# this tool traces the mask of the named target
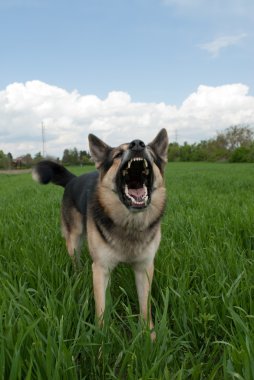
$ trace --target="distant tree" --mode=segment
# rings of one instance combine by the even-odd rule
[[[13,157],[11,153],[9,151],[7,154],[8,159],[11,161],[13,160]]]
[[[204,140],[197,144],[193,144],[190,159],[190,161],[207,161],[208,159],[208,154],[207,141]]]
[[[179,156],[181,161],[191,161],[192,151],[192,146],[190,145],[186,142],[184,142],[184,144],[180,147]]]
[[[8,158],[6,154],[1,150],[0,151],[0,167],[1,169],[5,169],[8,168]]]
[[[217,132],[217,136],[216,139],[211,139],[211,141],[215,141],[218,148],[223,149],[227,149],[227,140],[225,134],[223,132],[219,132],[218,134]]]
[[[180,147],[178,143],[176,142],[172,143],[170,143],[168,149],[168,161],[179,161],[180,159]]]
[[[32,166],[33,162],[33,161],[32,157],[30,153],[28,153],[22,157],[22,164],[26,167],[28,168]]]
[[[79,152],[79,163],[82,165],[88,165],[92,164],[91,159],[91,155],[85,150]]]
[[[62,160],[63,164],[68,165],[78,165],[79,163],[79,155],[76,147],[72,149],[65,149],[64,151]]]
[[[231,151],[232,151],[237,148],[242,147],[248,147],[252,144],[254,135],[253,131],[250,127],[249,125],[235,125],[226,129],[224,136],[225,140],[226,140],[227,148]]]
[[[41,161],[42,159],[43,161],[43,157],[41,153],[42,152],[39,152],[35,154],[33,159],[33,163],[35,164]]]
[[[62,162],[63,164],[68,165],[70,162],[70,154],[69,149],[65,149],[63,153]]]
[[[223,141],[220,136],[216,136],[218,137],[215,139],[211,139],[207,141],[206,142],[206,160],[209,161],[213,162],[216,161],[224,161],[228,159],[228,151]]]
[[[232,162],[248,162],[248,161],[250,150],[249,148],[242,146],[233,150],[229,158],[229,161]]]
[[[247,161],[248,162],[253,163],[254,161],[254,141],[249,148],[248,156]]]
[[[11,153],[9,152],[7,153],[8,167],[10,169],[12,167],[13,157]]]
[[[84,165],[91,164],[90,158],[91,158],[90,154],[86,151],[78,151],[76,147],[72,148],[74,149],[65,149],[63,153],[62,163],[65,165]]]
[[[76,147],[75,147],[69,151],[70,157],[70,164],[74,165],[78,165],[79,163],[79,155],[78,151]]]

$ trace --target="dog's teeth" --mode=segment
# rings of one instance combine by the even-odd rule
[[[135,157],[129,161],[132,161],[130,162],[135,161],[144,161],[144,159],[140,157]]]
[[[127,168],[129,169],[132,163],[133,162],[142,161],[144,162],[144,166],[147,167],[148,165],[146,160],[140,157],[135,157],[131,159],[128,161],[128,163]]]
[[[143,187],[145,191],[143,199],[146,199],[147,197],[147,188],[145,184],[143,184]]]

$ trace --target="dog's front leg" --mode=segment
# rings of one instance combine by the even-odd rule
[[[138,296],[141,316],[143,317],[145,321],[149,321],[150,330],[154,329],[154,325],[152,319],[151,310],[151,306],[149,300],[149,296],[151,288],[153,277],[154,269],[154,265],[155,264],[151,263],[145,267],[135,266],[134,268],[135,278]],[[153,330],[151,333],[151,339],[154,340],[157,336]]]
[[[104,267],[98,263],[94,262],[92,265],[93,277],[93,286],[95,302],[96,316],[97,319],[100,325],[103,325],[103,316],[105,308],[105,296],[109,278],[109,269]]]

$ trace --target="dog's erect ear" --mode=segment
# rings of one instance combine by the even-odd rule
[[[152,142],[148,144],[152,149],[157,156],[161,159],[163,163],[166,163],[167,161],[168,144],[169,144],[167,132],[165,128],[163,128],[158,134]]]
[[[93,134],[89,134],[88,138],[89,142],[89,145],[91,156],[95,163],[98,170],[107,157],[109,152],[111,149],[111,147],[109,146]]]

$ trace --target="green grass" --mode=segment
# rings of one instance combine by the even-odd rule
[[[162,227],[162,241],[156,260],[156,269],[152,292],[152,305],[157,335],[157,342],[151,343],[148,332],[138,317],[138,304],[133,275],[129,267],[121,266],[112,274],[110,295],[108,292],[106,323],[102,331],[94,325],[94,303],[92,293],[91,262],[86,246],[83,253],[83,269],[78,273],[74,273],[60,231],[60,206],[62,189],[53,185],[41,186],[33,182],[29,174],[0,176],[0,380],[105,379],[155,380],[188,379],[235,379],[254,380],[254,164],[192,164],[176,163],[168,165],[166,175],[168,194],[168,204]],[[81,173],[81,169],[75,169],[75,173]]]

